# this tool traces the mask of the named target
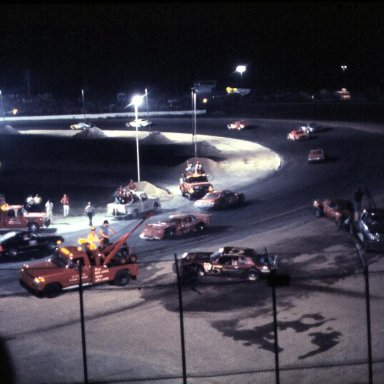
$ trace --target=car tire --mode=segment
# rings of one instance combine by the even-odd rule
[[[28,226],[29,231],[32,232],[37,232],[39,230],[39,226],[35,223],[30,223]]]
[[[122,271],[118,271],[116,275],[114,280],[114,284],[117,286],[126,286],[129,282],[131,278],[130,274],[125,270],[120,270]]]
[[[199,223],[196,228],[198,230],[196,231],[200,233],[205,231],[207,227],[206,226],[204,223]]]
[[[62,289],[59,283],[52,283],[50,284],[49,284],[45,287],[43,292],[44,296],[48,298],[52,298],[56,297],[61,293]]]
[[[196,265],[194,269],[194,274],[198,277],[203,277],[205,274],[203,267],[199,265]]]
[[[322,208],[318,207],[315,212],[316,217],[320,217],[319,218],[324,216],[324,213]]]
[[[175,237],[175,233],[174,228],[167,228],[164,233],[164,237],[169,238],[170,238],[170,239]]]
[[[135,219],[137,219],[139,216],[139,211],[136,209],[134,209],[132,213],[132,217]]]
[[[259,280],[260,276],[259,272],[257,270],[253,269],[252,269],[248,271],[247,276],[247,280],[250,281],[255,281]]]
[[[13,248],[9,249],[6,253],[6,254],[8,258],[16,258],[18,255],[18,250],[16,248]]]

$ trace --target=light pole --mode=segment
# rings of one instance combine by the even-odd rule
[[[84,91],[83,89],[81,90],[82,94],[82,103],[83,115],[83,119],[85,123],[85,102],[84,95]]]
[[[345,84],[345,72],[347,69],[348,68],[347,65],[341,65],[340,67],[342,71],[343,75],[342,74],[343,78],[344,79],[342,79]],[[342,86],[343,88],[343,85]]]
[[[138,108],[142,103],[142,96],[138,95],[136,95],[132,97],[131,103],[134,107],[135,116],[136,128],[136,143],[137,163],[137,181],[140,182],[140,162],[139,149],[138,130]]]
[[[146,87],[145,89],[145,93],[144,97],[145,96],[146,107],[146,111],[147,121],[149,118],[149,112],[148,97],[148,91]],[[152,131],[152,128],[150,124],[149,128],[150,126],[150,131]]]
[[[196,90],[195,88],[191,88],[192,108],[193,109],[192,126],[193,133],[192,134],[194,149],[194,156],[196,159],[197,155],[197,136],[196,138],[197,133],[197,129],[196,112]]]
[[[241,89],[243,86],[243,74],[246,70],[246,66],[244,65],[238,65],[236,68],[236,72],[240,73],[241,79]]]
[[[2,120],[3,122],[4,120],[4,108],[3,99],[2,90],[0,90],[0,105],[1,111],[0,109]]]

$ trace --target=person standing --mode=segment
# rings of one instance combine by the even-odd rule
[[[354,200],[353,204],[354,212],[354,221],[358,221],[359,220],[362,209],[362,199],[364,195],[364,194],[360,187],[355,191],[354,196]]]
[[[63,207],[63,213],[64,217],[68,216],[69,214],[69,196],[68,198],[67,194],[63,194],[63,195],[60,201]]]
[[[90,201],[89,201],[85,208],[85,214],[88,216],[89,220],[89,226],[93,227],[92,221],[94,213],[94,207],[91,203]]]
[[[87,241],[90,245],[90,249],[92,250],[96,250],[100,244],[100,240],[102,240],[97,236],[96,229],[94,226],[92,226],[89,233],[87,237]]]
[[[102,225],[99,230],[99,234],[101,238],[101,244],[103,248],[107,247],[109,245],[111,236],[117,232],[112,228],[109,225],[109,224],[108,220],[104,220],[103,224]]]
[[[46,211],[47,217],[50,221],[52,224],[53,220],[53,202],[49,199],[48,199],[45,205],[45,209]]]

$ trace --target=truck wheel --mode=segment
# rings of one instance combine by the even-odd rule
[[[155,203],[153,209],[154,212],[157,212],[159,209],[160,208],[158,203]]]
[[[259,271],[257,271],[253,269],[252,269],[248,271],[247,276],[247,280],[252,281],[256,281],[258,280],[260,276],[258,272]]]
[[[133,209],[132,216],[134,219],[137,219],[139,215],[139,212],[136,208],[134,211]]]
[[[32,232],[37,232],[39,228],[39,226],[35,223],[30,223],[28,226],[29,231]]]
[[[51,283],[53,284],[48,284],[44,289],[43,293],[45,297],[49,298],[53,298],[58,296],[59,295],[61,291],[61,287],[60,284],[56,283]]]
[[[323,208],[317,207],[315,213],[316,217],[323,217],[324,213],[322,209]]]
[[[125,270],[120,270],[122,271],[118,271],[116,275],[114,280],[114,284],[117,286],[126,286],[129,282],[131,278],[129,273]]]
[[[197,265],[195,268],[195,275],[199,277],[201,277],[205,275],[204,270],[200,265]]]
[[[203,223],[199,223],[196,228],[198,233],[204,232],[206,229],[206,225]]]

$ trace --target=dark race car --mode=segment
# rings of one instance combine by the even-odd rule
[[[222,209],[229,208],[237,206],[244,204],[245,198],[244,194],[234,192],[230,190],[225,190],[221,191],[217,191],[209,192],[200,199],[195,201],[194,204],[195,207],[201,209]]]
[[[230,246],[226,246],[215,252],[190,252],[184,253],[179,263],[179,269],[182,276],[221,276],[243,278],[251,281],[255,281],[262,277],[270,275],[277,271],[277,255],[270,257],[265,249],[265,253],[257,253],[254,249],[242,247]]]
[[[0,261],[6,262],[31,259],[42,258],[51,255],[58,245],[60,245],[64,240],[63,236],[55,235],[49,235],[45,236],[37,233],[33,233],[26,231],[12,231],[4,234],[0,235]]]
[[[359,219],[356,224],[356,229],[357,235],[361,241],[363,246],[366,251],[376,250],[377,251],[384,250],[384,209],[374,208],[369,209],[365,209],[362,213]]]

